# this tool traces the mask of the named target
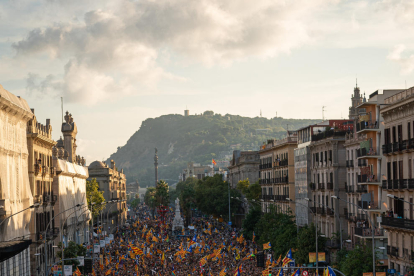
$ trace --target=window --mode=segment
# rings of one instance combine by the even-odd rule
[[[410,122],[408,122],[407,127],[407,139],[411,139],[411,131]]]

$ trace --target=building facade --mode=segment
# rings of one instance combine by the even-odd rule
[[[105,201],[117,201],[113,203],[107,203],[105,207],[102,211],[102,220],[99,224],[105,223],[105,229],[110,233],[114,232],[118,226],[121,226],[125,224],[127,217],[126,198],[126,179],[122,169],[118,170],[115,163],[112,159],[110,167],[106,164],[99,161],[95,161],[90,164],[88,168],[89,174],[89,180],[95,178],[99,184],[99,188],[103,193]]]
[[[52,186],[54,173],[54,169],[52,159],[52,148],[57,144],[52,138],[52,127],[50,123],[50,119],[47,119],[45,125],[38,123],[33,108],[33,118],[27,123],[27,141],[29,158],[28,159],[28,167],[30,187],[35,203],[39,204],[39,208],[35,209],[30,225],[31,239],[33,242],[30,247],[31,275],[40,275],[40,269],[44,267],[44,241],[47,237],[45,236],[46,226],[54,215],[54,205],[57,200],[57,193],[54,193]],[[48,239],[46,245],[52,251],[53,239]],[[50,254],[49,263],[53,261],[53,254]]]
[[[246,151],[234,150],[233,153],[233,157],[228,168],[229,172],[228,173],[228,180],[232,188],[236,188],[238,182],[244,180],[248,179],[251,184],[259,180],[259,167],[260,159],[258,151]]]
[[[344,202],[331,198],[334,196],[345,199],[346,197],[345,185],[346,179],[346,171],[345,148],[344,146],[346,130],[342,127],[336,129],[339,125],[334,124],[339,122],[334,122],[332,128],[326,129],[312,136],[312,141],[309,147],[312,160],[311,171],[311,179],[310,188],[312,192],[311,200],[312,212],[318,217],[317,220],[318,229],[328,238],[336,241],[330,245],[333,247],[339,247],[337,241],[341,231],[343,236],[347,237],[347,222],[344,216],[344,209],[346,206]]]
[[[414,213],[413,209],[414,185],[413,169],[414,147],[414,87],[394,94],[385,98],[384,103],[380,111],[384,121],[384,127],[382,143],[382,150],[384,158],[382,175],[383,205],[385,209],[381,218],[381,225],[386,229],[388,236],[387,254],[389,263],[388,267],[404,275],[407,273],[407,268],[412,266],[412,259],[414,255]],[[400,198],[401,200],[390,198],[393,196]],[[392,195],[391,197],[386,197],[386,193]]]
[[[25,100],[12,94],[6,90],[0,85],[0,222],[3,222],[0,226],[0,275],[5,276],[30,275],[30,245],[32,242],[30,238],[30,222],[33,215],[33,211],[38,205],[34,206],[32,193],[30,187],[28,168],[28,161],[29,155],[28,151],[26,134],[28,121],[33,118],[33,114]]]
[[[294,158],[294,151],[297,146],[297,133],[294,131],[288,131],[286,137],[280,140],[268,140],[267,144],[263,146],[259,151],[260,159],[260,178],[259,182],[262,188],[262,211],[266,212],[270,211],[270,206],[276,206],[276,211],[288,214],[295,214],[295,181]]]

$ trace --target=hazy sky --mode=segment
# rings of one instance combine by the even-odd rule
[[[263,116],[270,118],[276,115],[288,118],[322,118],[322,106],[326,106],[326,118],[346,118],[356,76],[361,90],[369,94],[378,89],[410,87],[414,85],[414,0],[351,1],[325,0],[135,0],[0,0],[0,84],[9,91],[26,99],[42,124],[48,118],[52,119],[54,140],[59,138],[61,121],[60,98],[64,97],[64,110],[71,112],[78,127],[78,153],[91,161],[106,158],[132,135],[146,118],[175,113],[183,114],[186,105],[192,114],[210,110],[224,114],[228,113],[254,117],[262,110]]]

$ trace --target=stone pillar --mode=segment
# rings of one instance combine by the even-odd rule
[[[154,163],[155,171],[155,186],[157,185],[158,181],[158,157],[157,153],[158,151],[156,147],[155,149]]]

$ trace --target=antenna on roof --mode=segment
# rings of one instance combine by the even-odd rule
[[[62,120],[62,125],[63,123],[63,97],[61,97],[61,106]]]
[[[322,118],[323,122],[325,119],[324,115],[325,107],[327,106],[322,106]]]

